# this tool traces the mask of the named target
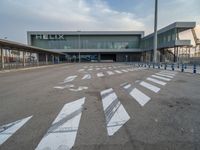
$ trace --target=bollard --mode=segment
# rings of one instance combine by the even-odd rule
[[[166,63],[164,69],[166,70],[167,69],[167,65]]]
[[[179,64],[178,63],[177,68],[179,68]]]
[[[158,64],[158,69],[160,69],[160,64]]]
[[[184,64],[182,64],[182,67],[181,72],[184,72]]]
[[[150,64],[148,64],[149,69],[150,68]]]
[[[186,63],[184,68],[187,69]]]
[[[153,64],[153,68],[155,68],[154,62]]]
[[[171,65],[172,71],[174,71],[174,64]]]
[[[196,71],[196,64],[194,64],[193,68],[193,72],[195,75]]]

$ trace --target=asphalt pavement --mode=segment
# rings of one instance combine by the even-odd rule
[[[65,64],[26,70],[0,73],[0,150],[66,150],[70,149],[75,150],[200,150],[200,94],[199,90],[200,86],[200,75],[189,73],[143,67],[135,67],[131,64],[117,63],[79,63],[75,64]]]

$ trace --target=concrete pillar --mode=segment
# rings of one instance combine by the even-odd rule
[[[36,64],[37,62],[37,66],[39,66],[39,53],[36,53],[37,59]]]
[[[58,57],[58,65],[60,62],[60,57],[58,55],[57,59]]]
[[[54,55],[52,55],[52,62],[54,65]]]
[[[46,53],[45,55],[46,65],[48,65],[48,54]]]
[[[101,60],[101,55],[102,54],[98,53],[98,62],[102,61]]]
[[[26,52],[24,50],[23,52],[23,67],[27,66],[26,65],[25,62],[26,64],[25,60],[25,56]]]
[[[1,50],[1,69],[4,69],[5,65],[4,67],[4,51],[2,47]]]

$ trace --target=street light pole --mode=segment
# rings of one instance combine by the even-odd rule
[[[80,55],[80,47],[81,49],[80,40],[80,31],[78,31],[79,33],[78,46],[79,44],[79,63],[81,62],[80,58],[81,60]]]
[[[158,14],[157,16],[158,8],[158,0],[155,0],[155,11],[154,26],[154,47],[153,54],[154,52],[153,62],[156,63],[157,63],[157,20]]]

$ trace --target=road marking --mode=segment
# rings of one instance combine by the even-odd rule
[[[157,75],[170,78],[175,78],[172,76],[160,73],[156,73],[156,75]]]
[[[172,80],[168,78],[155,75],[152,75],[152,77],[163,80],[168,81]]]
[[[178,73],[174,72],[164,71],[159,72],[161,73],[169,75],[174,76]]]
[[[31,116],[28,117],[14,122],[1,126],[0,127],[0,145],[2,144],[9,138],[19,129],[28,121],[33,117]]]
[[[108,69],[104,67],[105,68],[101,68],[104,70]]]
[[[82,79],[83,80],[87,79],[91,79],[91,75],[89,74],[85,74]]]
[[[151,81],[158,84],[163,85],[163,86],[167,84],[166,83],[162,81],[152,78],[148,77],[147,80]]]
[[[88,68],[88,71],[92,71],[93,69],[94,68],[90,68],[89,70]]]
[[[122,72],[118,70],[114,70],[116,73],[121,74]]]
[[[130,118],[130,117],[121,103],[118,99],[116,94],[115,93],[111,87],[110,89],[109,89],[102,91],[101,92],[102,102],[105,116],[106,120],[107,132],[109,136],[111,136],[119,130]]]
[[[124,72],[129,72],[127,70],[123,69],[124,70],[120,70]]]
[[[97,77],[103,77],[105,75],[101,72],[99,73],[97,73]]]
[[[71,149],[75,142],[76,137],[79,126],[80,121],[83,109],[83,106],[85,102],[85,97],[82,98],[73,102],[68,103],[64,105],[64,106],[54,121],[44,137],[42,139],[38,145],[36,149],[37,150],[46,150],[44,149],[52,150],[56,150],[60,149],[67,150]]]
[[[114,73],[115,72],[109,71],[107,71],[108,75],[113,75]]]
[[[57,86],[53,87],[56,89],[60,89],[71,88],[75,86],[71,84],[63,86]]]
[[[88,89],[88,87],[84,86],[80,86],[76,89],[72,89],[72,88],[68,90],[76,92]]]
[[[86,69],[80,69],[77,71],[81,72],[85,70]]]
[[[126,70],[133,71],[135,70],[131,68],[129,68]]]
[[[96,68],[96,70],[100,70],[100,68]]]
[[[70,76],[66,78],[65,79],[63,83],[65,83],[73,81],[77,76],[78,75],[73,75],[75,76]]]
[[[142,106],[143,106],[152,98],[149,97],[145,94],[136,88],[134,88],[129,94]]]
[[[126,88],[124,89],[127,89],[131,87],[131,84],[128,84],[122,87]]]
[[[140,85],[156,93],[158,93],[160,90],[160,88],[146,82],[142,81],[141,83],[140,81]]]

